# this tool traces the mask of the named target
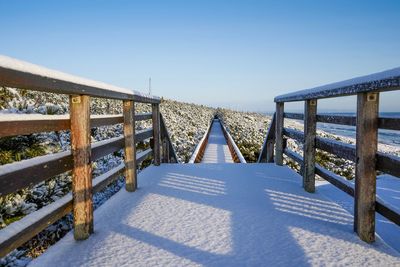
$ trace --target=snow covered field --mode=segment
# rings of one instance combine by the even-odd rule
[[[164,165],[148,168],[139,175],[139,191],[131,193],[121,190],[95,211],[95,233],[86,241],[76,242],[71,232],[33,262],[31,266],[147,266],[331,266],[400,266],[400,254],[388,246],[378,238],[376,243],[369,245],[361,241],[353,231],[353,217],[342,206],[329,199],[319,190],[314,194],[307,193],[302,189],[300,176],[286,167],[279,167],[272,164],[187,164],[183,165]]]

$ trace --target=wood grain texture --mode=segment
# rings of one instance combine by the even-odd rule
[[[160,147],[161,142],[160,141],[160,118],[159,105],[157,104],[152,104],[152,113],[153,133],[153,141],[154,146],[153,150],[154,164],[156,166],[160,165],[161,160]]]
[[[280,166],[284,165],[283,164],[283,149],[284,151],[283,142],[283,137],[284,117],[284,103],[280,102],[281,103],[276,103],[276,113],[275,140],[276,144],[275,153],[275,163]]]
[[[379,94],[375,93],[361,93],[357,95],[357,116],[356,139],[356,164],[355,187],[355,202],[354,227],[361,240],[369,243],[375,241],[375,212],[376,190],[376,159],[378,135],[378,122],[379,100]]]
[[[134,192],[137,187],[137,182],[136,159],[136,146],[134,138],[135,136],[135,123],[134,118],[135,110],[133,101],[123,100],[123,108],[124,124],[123,124],[125,144],[124,149],[125,174],[125,182],[126,180],[125,186],[126,190],[130,192]]]
[[[74,221],[74,238],[77,240],[87,239],[92,232],[93,234],[93,206],[92,197],[91,152],[90,119],[90,97],[83,95],[80,96],[74,95],[70,97],[71,136],[71,148],[74,166],[72,172],[73,213]]]
[[[304,157],[303,172],[303,186],[306,191],[310,193],[315,192],[315,150],[316,128],[317,100],[306,100],[305,103],[304,129],[304,138],[303,153]]]

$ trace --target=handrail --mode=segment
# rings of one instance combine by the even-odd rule
[[[276,102],[289,102],[313,99],[318,99],[335,97],[353,95],[360,93],[391,91],[400,89],[400,67],[381,72],[359,77],[313,88],[298,91],[291,93],[278,96],[273,100]]]
[[[370,242],[375,241],[375,212],[379,213],[396,224],[400,226],[400,211],[376,198],[376,172],[380,171],[400,178],[400,157],[378,152],[378,129],[400,130],[400,118],[379,117],[379,93],[386,91],[400,90],[400,67],[390,70],[323,86],[279,96],[275,98],[276,105],[274,138],[271,137],[273,130],[271,125],[260,154],[259,163],[267,157],[265,150],[268,140],[270,148],[275,144],[275,163],[283,166],[283,154],[300,165],[300,173],[303,177],[303,188],[312,194],[315,190],[315,176],[318,175],[343,191],[354,197],[355,203],[354,229],[363,241]],[[339,176],[325,169],[316,163],[316,148],[342,158],[355,162],[356,174],[354,187],[350,186]],[[357,95],[357,116],[344,116],[321,114],[317,114],[317,105],[318,99],[346,96]],[[356,145],[351,145],[335,140],[316,136],[316,126],[318,122],[355,126],[357,134],[356,139]],[[284,112],[284,102],[301,101],[305,102],[304,114]],[[304,120],[304,133],[295,129],[284,128],[284,118]],[[303,146],[303,156],[286,147],[288,137],[297,141]]]
[[[275,134],[275,126],[276,114],[274,113],[272,117],[271,123],[267,132],[267,134],[260,152],[259,157],[257,161],[257,163],[272,163],[274,160],[274,154]]]
[[[160,98],[155,96],[146,95],[126,89],[62,73],[0,55],[0,86],[13,87],[17,88],[69,95],[69,115],[9,115],[3,114],[0,118],[0,137],[23,135],[42,132],[69,130],[71,142],[71,150],[53,154],[41,156],[0,166],[0,197],[47,180],[53,176],[72,170],[72,193],[32,213],[0,230],[0,257],[4,256],[71,211],[73,212],[74,237],[78,240],[86,239],[93,231],[93,193],[101,190],[123,174],[125,178],[125,187],[127,191],[134,192],[137,187],[137,165],[152,155],[154,165],[178,161],[163,118],[159,110]],[[101,175],[92,181],[92,162],[124,148],[124,163]],[[123,114],[113,115],[90,115],[90,97],[99,97],[119,100],[123,110]],[[90,133],[91,128],[117,124],[123,124],[123,136],[116,137],[92,143]],[[135,102],[151,104],[152,112],[148,113],[135,114]],[[152,120],[152,128],[136,131],[134,122],[142,120]],[[136,152],[136,143],[149,139],[152,149]]]
[[[241,152],[234,141],[230,134],[226,129],[223,122],[220,119],[220,123],[229,148],[233,159],[235,163],[247,163]]]
[[[203,156],[208,142],[208,138],[210,133],[211,128],[213,124],[213,119],[211,119],[211,120],[207,128],[207,129],[202,138],[197,145],[189,161],[187,162],[190,164],[198,163],[201,162]]]
[[[46,68],[23,61],[0,55],[0,86],[10,87],[55,93],[73,95],[87,95],[95,97],[108,98],[124,100],[132,100],[137,102],[152,103],[160,103],[161,99],[159,97],[143,94],[139,92],[124,88],[100,82],[79,77]]]

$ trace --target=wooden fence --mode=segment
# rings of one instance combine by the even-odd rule
[[[51,115],[17,120],[10,116],[0,116],[0,137],[23,135],[42,132],[69,130],[71,139],[71,150],[67,151],[38,157],[0,166],[0,197],[37,184],[57,175],[72,170],[72,192],[1,230],[0,241],[0,257],[4,256],[9,252],[22,245],[45,228],[72,211],[73,215],[74,235],[75,239],[79,240],[88,238],[93,231],[93,207],[92,196],[117,179],[120,175],[124,175],[126,183],[126,190],[132,192],[137,189],[137,165],[147,158],[153,156],[154,165],[178,161],[170,140],[168,132],[159,110],[160,98],[152,96],[145,95],[122,88],[65,74],[6,57],[0,55],[0,86],[10,87],[69,95],[70,115],[66,116]],[[120,100],[123,108],[123,114],[117,115],[104,115],[98,116],[90,114],[90,97],[96,97]],[[124,148],[124,163],[97,177],[92,182],[92,162]],[[91,128],[123,123],[123,136],[92,143],[90,133]],[[152,113],[135,114],[135,102],[150,104],[152,108]],[[135,121],[152,120],[152,128],[139,131],[135,131]],[[135,144],[150,138],[151,148],[137,153]]]
[[[400,178],[400,158],[395,156],[386,154],[378,151],[378,129],[400,130],[400,118],[379,117],[379,93],[386,91],[400,90],[400,68],[392,70],[324,86],[275,97],[276,107],[276,112],[260,154],[259,162],[274,162],[278,165],[282,165],[284,154],[301,165],[301,171],[303,178],[303,186],[305,190],[311,193],[315,191],[315,175],[318,175],[354,198],[354,229],[362,240],[372,243],[375,239],[375,212],[379,213],[395,224],[400,225],[400,210],[376,198],[376,182],[377,170]],[[355,163],[355,184],[350,183],[346,179],[331,172],[316,164],[315,158],[316,148]],[[317,103],[319,99],[347,96],[357,95],[357,109],[356,116],[317,115]],[[356,145],[346,144],[338,141],[316,136],[317,122],[354,126],[356,127]],[[284,102],[305,101],[304,114],[284,113]],[[304,120],[304,132],[284,127],[284,118]],[[294,139],[303,144],[303,157],[286,147],[286,138]],[[274,143],[275,145],[275,158],[274,155]]]

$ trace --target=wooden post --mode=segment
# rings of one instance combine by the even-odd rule
[[[157,104],[152,104],[152,113],[153,133],[153,138],[154,146],[153,150],[154,164],[156,166],[160,165],[160,120],[159,105]]]
[[[303,178],[303,186],[306,191],[311,193],[315,192],[315,146],[316,132],[316,128],[317,120],[316,122],[317,108],[317,99],[307,100],[305,102],[304,127],[304,139],[303,153],[304,157]]]
[[[88,238],[91,233],[93,233],[93,214],[92,191],[91,158],[91,147],[90,124],[90,97],[83,95],[74,95],[70,97],[70,112],[71,134],[71,147],[74,165],[72,172],[73,215],[74,219],[74,238],[77,240],[82,240]]]
[[[283,164],[283,153],[284,149],[283,144],[283,137],[284,117],[284,102],[277,102],[276,105],[276,125],[275,129],[276,133],[275,136],[276,144],[275,163],[280,166],[284,165]]]
[[[378,123],[379,101],[379,93],[359,93],[357,96],[357,113],[356,136],[356,166],[355,189],[354,227],[361,240],[370,243],[375,241],[375,211],[376,189],[376,158],[378,138]]]
[[[126,190],[130,192],[134,192],[136,190],[137,186],[136,157],[135,132],[135,125],[134,114],[135,116],[134,102],[130,100],[124,100],[123,103],[124,128],[125,145],[124,149],[125,159],[125,170]]]

